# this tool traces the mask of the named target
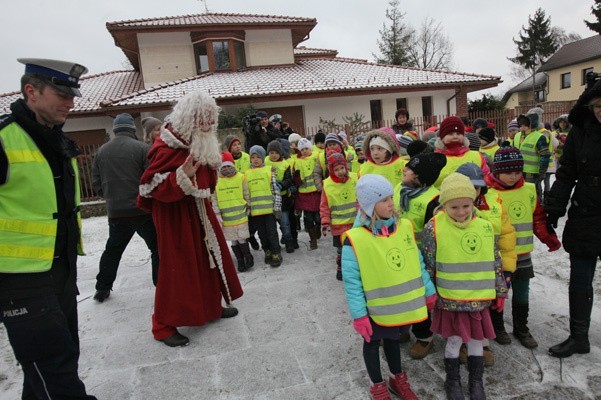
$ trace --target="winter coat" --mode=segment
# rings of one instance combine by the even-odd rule
[[[582,257],[595,257],[601,254],[601,124],[587,106],[592,99],[601,97],[601,81],[598,81],[593,87],[582,94],[568,117],[572,127],[566,141],[556,174],[556,179],[548,196],[545,196],[545,211],[551,216],[563,216],[569,203],[568,217],[563,234],[563,244],[566,251],[572,255]]]

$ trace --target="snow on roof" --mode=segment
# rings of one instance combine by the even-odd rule
[[[327,55],[332,54],[336,55],[339,51],[331,49],[310,48],[303,46],[299,46],[295,48],[294,49],[294,55]]]

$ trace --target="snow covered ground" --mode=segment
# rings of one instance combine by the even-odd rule
[[[101,399],[363,399],[368,398],[368,380],[361,354],[362,339],[352,328],[341,282],[335,279],[335,254],[329,237],[319,239],[319,250],[308,251],[308,234],[300,233],[301,249],[292,254],[283,253],[285,263],[279,268],[273,269],[262,263],[262,252],[254,252],[256,266],[240,276],[246,294],[235,304],[241,312],[236,318],[218,321],[203,327],[180,329],[192,341],[188,347],[174,349],[154,340],[150,332],[153,301],[149,253],[141,239],[136,236],[125,251],[111,297],[101,305],[92,299],[99,260],[108,234],[107,217],[84,219],[84,240],[87,256],[79,258],[79,312],[81,345],[80,374],[89,392]],[[598,278],[595,282],[597,301],[593,310],[591,329],[591,353],[561,361],[547,356],[547,348],[566,338],[568,333],[568,310],[567,285],[569,274],[568,255],[562,250],[548,254],[545,246],[535,240],[534,264],[537,275],[531,282],[531,306],[530,329],[541,346],[532,352],[515,343],[504,347],[491,343],[497,363],[484,371],[488,399],[601,399],[601,300]],[[435,337],[433,352],[423,360],[411,360],[408,355],[409,343],[402,345],[403,363],[413,387],[420,399],[444,399],[444,340]],[[15,360],[3,326],[0,324],[0,398],[4,400],[20,399],[22,374]],[[510,301],[505,316],[507,328],[511,332]],[[467,389],[467,371],[463,368],[462,378]]]

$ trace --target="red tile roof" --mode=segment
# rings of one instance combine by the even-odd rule
[[[330,49],[310,48],[303,46],[299,46],[294,49],[294,56],[298,58],[303,58],[303,56],[319,56],[324,57],[330,56],[334,57],[338,54],[337,50]]]

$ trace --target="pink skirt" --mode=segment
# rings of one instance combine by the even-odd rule
[[[434,334],[438,334],[445,338],[452,336],[460,336],[465,344],[472,339],[478,340],[489,339],[493,339],[496,337],[492,323],[489,308],[486,308],[481,311],[471,312],[457,312],[435,309],[433,312],[431,330]]]

